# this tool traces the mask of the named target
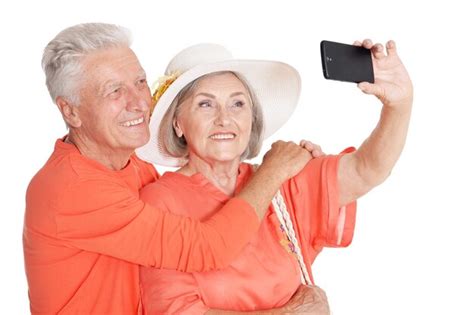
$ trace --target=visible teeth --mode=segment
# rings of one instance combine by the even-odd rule
[[[141,117],[141,118],[134,120],[128,121],[121,124],[123,126],[128,127],[137,125],[143,122],[144,121],[144,117]]]
[[[211,139],[231,139],[235,138],[235,135],[233,134],[216,134],[211,136]]]

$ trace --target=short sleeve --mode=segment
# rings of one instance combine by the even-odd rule
[[[355,150],[354,148],[348,148],[338,155],[329,155],[311,160],[303,170],[296,176],[288,181],[284,186],[285,201],[290,204],[290,208],[293,212],[292,214],[297,223],[298,233],[302,239],[301,242],[307,245],[311,260],[313,260],[322,247],[344,247],[349,245],[352,240],[355,226],[356,208],[356,201],[339,208],[338,165],[341,156]]]

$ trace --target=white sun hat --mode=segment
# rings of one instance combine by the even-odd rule
[[[229,51],[222,46],[215,44],[199,44],[184,49],[173,58],[166,69],[164,77],[155,95],[159,97],[150,119],[150,132],[151,136],[149,142],[136,150],[137,155],[142,159],[151,163],[167,166],[179,167],[185,164],[187,159],[170,156],[158,137],[161,122],[167,110],[179,92],[192,81],[207,74],[224,71],[231,71],[243,78],[257,99],[262,109],[264,124],[264,138],[267,138],[277,131],[289,119],[297,104],[301,87],[300,77],[296,69],[285,63],[274,61],[252,60],[240,60],[234,59]]]

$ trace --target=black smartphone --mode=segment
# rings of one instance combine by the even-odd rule
[[[367,82],[374,83],[374,77],[371,53],[369,49],[362,47],[334,42],[323,40],[320,45],[321,51],[321,57],[324,77],[327,79],[351,82],[359,83],[360,82]]]

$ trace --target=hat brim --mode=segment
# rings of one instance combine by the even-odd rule
[[[149,125],[151,136],[149,142],[136,150],[137,155],[142,159],[148,162],[165,166],[179,167],[186,163],[187,159],[170,156],[163,147],[158,135],[160,124],[167,110],[179,92],[188,84],[198,78],[210,73],[225,71],[232,71],[244,78],[258,100],[262,108],[264,123],[264,138],[267,138],[277,131],[289,119],[297,104],[301,87],[300,77],[296,69],[285,63],[274,61],[246,60],[230,60],[198,65],[181,74],[169,87],[159,99],[151,116]]]

